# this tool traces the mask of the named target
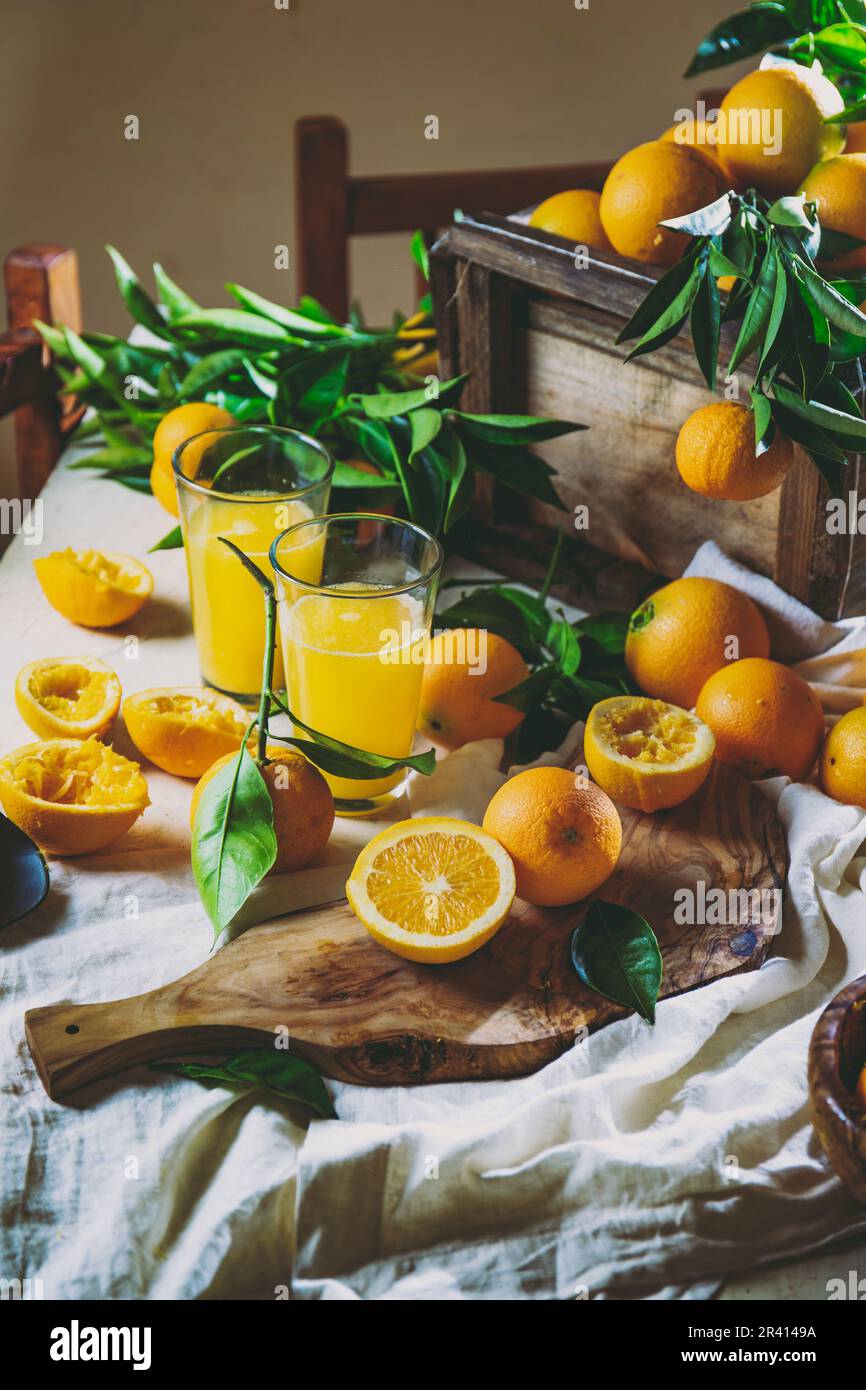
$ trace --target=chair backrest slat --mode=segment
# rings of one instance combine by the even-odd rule
[[[0,336],[0,416],[14,412],[20,496],[34,499],[42,489],[63,448],[64,424],[75,407],[73,401],[60,402],[57,393],[60,382],[50,367],[48,352],[32,325],[35,318],[50,324],[59,322],[81,331],[81,305],[76,253],[57,244],[29,243],[12,250],[3,262],[9,331]]]
[[[418,230],[430,235],[449,224],[457,208],[505,214],[530,205],[568,187],[601,188],[611,166],[610,161],[514,169],[438,172],[426,174],[354,176],[349,173],[349,137],[345,125],[337,117],[322,116],[299,119],[295,128],[295,211],[297,227],[299,293],[313,295],[341,320],[347,316],[349,296],[349,237]]]

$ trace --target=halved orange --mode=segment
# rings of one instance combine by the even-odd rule
[[[123,715],[129,735],[139,752],[159,767],[176,776],[199,778],[216,760],[239,749],[250,717],[241,705],[229,697],[207,687],[171,687],[147,689],[127,697],[123,704]]]
[[[0,801],[7,816],[46,851],[63,856],[81,855],[103,849],[125,834],[149,803],[147,785],[138,764],[121,756],[95,738],[46,740],[21,747],[0,759]]]
[[[380,945],[409,960],[431,963],[454,962],[476,951],[492,937],[506,918],[515,893],[515,872],[509,853],[490,835],[476,825],[455,818],[431,817],[405,820],[380,832],[361,850],[346,886],[347,898],[356,915]]]
[[[586,723],[584,739],[584,757],[591,776],[614,801],[640,811],[654,811],[679,805],[701,786],[709,773],[715,750],[715,739],[710,729],[700,718],[675,705],[641,696],[616,696],[597,703],[591,710]]]
[[[43,739],[101,737],[107,732],[118,712],[122,693],[119,678],[103,661],[93,657],[46,658],[29,663],[18,674],[15,685],[15,703],[21,717],[33,732]]]
[[[120,553],[89,550],[77,552],[69,548],[33,560],[37,577],[47,600],[55,610],[74,623],[91,628],[112,627],[131,618],[144,604],[152,592],[153,580],[151,573],[134,558]]]

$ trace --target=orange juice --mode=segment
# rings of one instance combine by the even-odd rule
[[[222,499],[215,497],[188,512],[185,540],[193,624],[201,670],[206,682],[232,695],[254,697],[260,691],[264,656],[265,614],[263,591],[237,558],[218,538],[223,535],[232,541],[272,580],[273,571],[268,552],[272,541],[284,529],[310,517],[310,509],[303,501]],[[322,539],[311,534],[310,539],[290,551],[295,574],[314,583],[321,569]],[[283,666],[277,651],[274,668],[274,689],[285,686]]]
[[[371,584],[342,584],[325,592],[301,594],[293,603],[284,598],[279,607],[284,664],[288,674],[288,704],[309,726],[359,748],[392,757],[405,757],[411,752],[417,718],[427,630],[423,602],[408,593],[392,593]],[[406,774],[401,770],[387,777],[367,780],[326,775],[334,796],[347,801],[376,798],[392,790]],[[280,556],[297,578],[302,578],[296,550]]]

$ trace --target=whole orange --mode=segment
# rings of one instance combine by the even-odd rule
[[[713,402],[694,411],[681,427],[676,444],[676,464],[683,481],[694,491],[711,498],[742,501],[761,497],[775,490],[785,478],[793,462],[793,444],[778,429],[769,448],[758,457],[755,451],[754,416],[748,408],[735,401]]]
[[[724,181],[716,162],[697,148],[665,140],[656,140],[637,146],[619,159],[606,179],[600,201],[601,222],[612,245],[620,254],[660,266],[670,266],[680,257],[688,242],[687,235],[659,226],[662,221],[692,212],[716,200],[724,190]]]
[[[689,146],[697,149],[721,168],[715,152],[715,138],[716,134],[715,123],[693,118],[689,123],[677,123],[667,128],[658,138],[661,140]]]
[[[327,844],[334,822],[334,803],[332,793],[320,771],[297,750],[267,745],[268,762],[260,769],[270,794],[274,812],[274,829],[278,845],[277,858],[270,872],[287,872],[303,867]],[[203,775],[195,786],[190,809],[190,824],[194,826],[196,814],[203,790],[219,769],[238,755],[232,752],[218,759]]]
[[[621,849],[622,831],[619,815],[611,799],[601,788],[569,770],[555,767],[539,767],[526,770],[509,779],[494,795],[484,816],[483,828],[504,846],[514,862],[517,895],[533,905],[558,906],[575,902],[591,894],[607,879],[616,866]]]
[[[529,225],[561,236],[570,241],[606,250],[613,249],[601,222],[599,211],[600,195],[597,191],[585,189],[570,189],[554,195],[538,205],[530,216]]]
[[[625,646],[625,662],[635,682],[647,694],[691,710],[706,680],[725,665],[744,657],[767,657],[771,643],[763,617],[751,598],[719,580],[700,577],[683,577],[659,589],[632,614]]]
[[[508,736],[524,719],[524,712],[508,704],[494,702],[493,697],[508,692],[528,677],[529,669],[519,651],[503,637],[483,629],[446,629],[432,638],[427,651],[422,682],[417,728],[434,743],[451,751],[473,740]]]
[[[236,423],[235,418],[227,411],[214,405],[202,402],[191,402],[170,410],[159,423],[153,436],[153,463],[150,476],[151,491],[164,508],[177,518],[179,512],[172,461],[173,453],[186,441],[205,431],[228,427]],[[196,446],[192,446],[184,455],[186,476],[194,478],[200,462],[201,455],[211,441],[206,436]]]
[[[810,171],[800,188],[808,200],[816,202],[820,226],[866,240],[866,153],[846,153],[816,164]],[[866,246],[860,246],[822,264],[826,271],[834,273],[866,267]]]
[[[754,188],[770,199],[794,193],[813,164],[838,153],[844,146],[844,127],[825,124],[826,118],[844,110],[843,97],[825,75],[800,64],[759,68],[736,82],[722,101],[718,119],[716,152],[731,185],[738,189]]]
[[[866,706],[860,706],[842,716],[828,733],[821,755],[819,771],[822,789],[837,801],[866,807]]]
[[[763,658],[745,658],[722,669],[709,678],[698,696],[696,713],[711,728],[716,740],[716,758],[751,779],[785,775],[796,781],[803,781],[813,768],[820,749],[824,730],[823,710],[816,693],[798,673],[776,662]]]

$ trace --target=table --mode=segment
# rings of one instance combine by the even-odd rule
[[[235,1095],[152,1073],[101,1084],[66,1108],[49,1102],[39,1086],[22,1035],[23,1010],[67,998],[82,1002],[133,994],[176,977],[202,960],[210,947],[210,928],[189,875],[187,814],[192,785],[150,768],[147,772],[152,804],[129,834],[105,855],[51,864],[52,891],[42,909],[4,932],[0,946],[0,1034],[6,1102],[0,1135],[5,1183],[4,1274],[42,1280],[46,1298],[160,1298],[281,1297],[290,1284],[296,1225],[295,1202],[299,1155],[307,1140],[305,1112],[288,1103],[258,1104],[251,1094]],[[172,525],[156,501],[68,468],[67,457],[40,498],[43,536],[37,547],[17,536],[0,567],[4,618],[0,670],[4,750],[33,739],[15,712],[10,693],[19,667],[39,656],[89,654],[105,658],[119,672],[125,693],[161,684],[196,684],[198,674],[189,621],[183,552],[145,553]],[[75,629],[46,605],[32,573],[32,556],[65,547],[116,549],[144,558],[155,576],[155,596],[124,633]],[[866,1216],[861,1236],[837,1254],[814,1256],[729,1280],[725,1298],[826,1298],[826,1280],[854,1268],[866,1273]],[[354,850],[357,827],[342,821],[321,866],[338,875]],[[121,729],[114,743],[121,752],[136,756]]]

